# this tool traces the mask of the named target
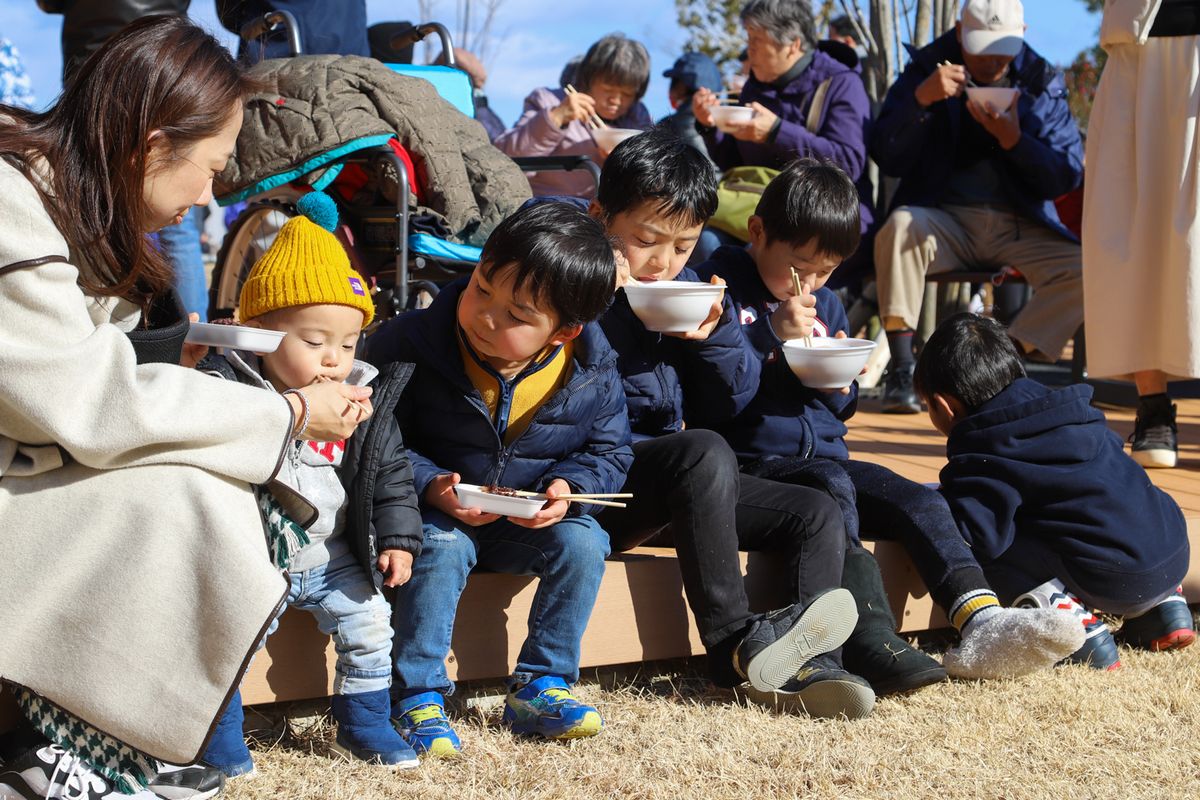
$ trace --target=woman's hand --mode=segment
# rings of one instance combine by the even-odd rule
[[[484,512],[477,508],[468,508],[460,505],[454,487],[462,480],[458,473],[447,473],[436,476],[429,484],[424,494],[424,499],[426,503],[458,521],[470,526],[480,526],[499,519],[499,515]]]
[[[353,386],[341,383],[327,382],[305,387],[302,391],[309,410],[308,426],[302,431],[297,430],[303,423],[304,411],[300,399],[293,394],[286,394],[285,398],[292,405],[295,416],[295,430],[301,439],[325,442],[340,441],[350,437],[359,423],[369,419],[373,411],[369,398],[373,392],[370,387]]]
[[[711,90],[705,87],[701,87],[693,94],[692,103],[692,109],[697,121],[704,127],[714,127],[714,121],[711,112],[711,108],[719,104],[719,99]]]
[[[207,345],[189,344],[185,342],[182,349],[180,365],[190,369],[195,367],[209,352],[209,348]],[[193,312],[188,314],[189,322],[199,322],[199,316],[197,312]]]
[[[580,92],[576,92],[567,94],[559,105],[552,109],[548,113],[553,123],[560,128],[564,127],[572,121],[578,121],[586,123],[595,112],[595,101],[590,95]]]
[[[569,506],[569,501],[556,499],[559,495],[572,493],[571,487],[565,480],[555,478],[546,488],[544,492],[547,498],[545,505],[531,518],[507,517],[509,521],[515,525],[531,529],[541,529],[558,523],[565,515]]]

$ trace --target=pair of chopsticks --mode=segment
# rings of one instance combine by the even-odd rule
[[[609,126],[593,111],[589,116],[588,125],[592,130],[606,128]],[[566,93],[570,95],[579,93],[571,84],[567,84],[564,88]]]
[[[628,504],[620,502],[611,502],[615,498],[629,499],[633,497],[633,493],[570,493],[557,496],[556,500],[565,500],[615,508],[626,508]],[[515,492],[516,496],[525,497],[532,499],[550,500],[545,494],[519,490]]]
[[[797,297],[804,293],[803,286],[798,272],[794,267],[790,267],[794,291]],[[812,347],[813,344],[811,335],[805,335],[803,340],[806,347]]]
[[[973,80],[969,73],[967,73],[967,85],[972,88],[979,88],[977,84]],[[953,63],[947,60],[945,60],[938,63],[938,67],[949,66],[955,66]]]

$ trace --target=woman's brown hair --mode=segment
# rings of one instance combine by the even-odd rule
[[[1,110],[11,118],[0,123],[0,156],[39,186],[51,217],[68,243],[88,264],[81,270],[80,285],[93,294],[123,297],[144,306],[171,286],[172,268],[148,240],[143,225],[148,216],[142,193],[153,131],[161,131],[169,158],[183,155],[192,144],[217,133],[228,120],[231,109],[256,87],[218,40],[181,16],[150,16],[128,25],[89,57],[54,105],[40,114],[5,107]],[[49,186],[44,188],[38,174],[43,159],[49,167]]]

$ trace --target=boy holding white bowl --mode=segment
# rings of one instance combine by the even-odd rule
[[[604,727],[598,710],[574,698],[569,686],[578,679],[581,639],[591,614],[610,547],[608,534],[591,515],[593,506],[558,499],[562,494],[616,492],[632,461],[628,421],[615,356],[593,319],[604,311],[612,296],[617,275],[612,248],[601,226],[581,211],[558,202],[522,208],[491,232],[473,275],[443,288],[430,307],[390,320],[368,340],[368,360],[412,362],[416,368],[395,412],[412,458],[423,523],[424,545],[408,583],[398,589],[394,609],[394,718],[401,732],[418,752],[453,755],[461,745],[444,712],[444,696],[454,691],[445,669],[458,601],[472,567],[540,578],[526,637],[510,681],[503,719],[515,732],[556,739],[592,736]],[[454,488],[459,481],[546,493],[545,507],[531,518],[503,518],[460,503]]]
[[[736,452],[744,471],[759,477],[820,488],[838,501],[852,544],[847,551],[843,584],[858,598],[861,623],[842,650],[846,668],[868,679],[878,694],[908,691],[945,677],[928,657],[906,645],[896,651],[894,624],[873,558],[858,543],[860,521],[873,534],[898,538],[904,543],[933,596],[963,636],[962,645],[947,652],[944,663],[949,673],[965,677],[997,677],[1022,674],[1050,665],[1080,648],[1084,633],[1074,618],[1061,612],[1003,609],[960,536],[947,506],[937,492],[874,464],[849,460],[844,423],[856,410],[857,385],[838,390],[814,390],[801,384],[781,355],[784,341],[806,337],[845,337],[848,321],[839,301],[824,285],[841,260],[854,252],[859,242],[858,195],[852,182],[838,167],[806,159],[791,163],[768,185],[748,225],[752,240],[748,248],[723,247],[696,270],[700,276],[723,275],[748,341],[763,364],[757,394],[733,420],[717,426]],[[796,271],[802,291],[795,292]]]

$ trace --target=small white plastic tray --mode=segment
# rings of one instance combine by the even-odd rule
[[[242,326],[192,322],[185,340],[187,343],[244,350],[257,353],[268,353],[276,351],[286,332],[268,330]]]
[[[470,508],[478,508],[482,511],[510,517],[531,518],[546,505],[543,499],[508,496],[486,492],[478,485],[459,483],[454,487],[461,507]]]

